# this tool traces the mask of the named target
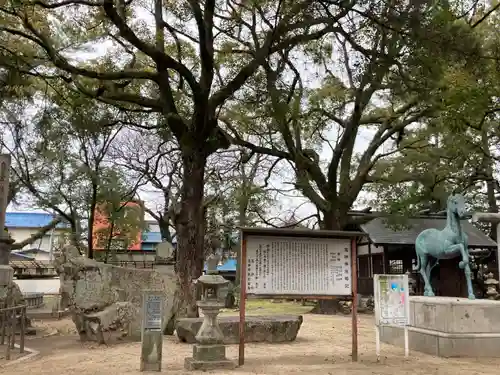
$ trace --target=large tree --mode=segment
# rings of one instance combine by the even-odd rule
[[[475,63],[483,58],[477,37],[466,22],[459,19],[447,2],[428,4],[389,2],[385,3],[370,3],[363,7],[354,7],[343,24],[336,29],[334,34],[308,44],[299,55],[297,51],[288,50],[267,59],[262,65],[261,75],[247,87],[245,101],[235,104],[223,117],[235,143],[245,146],[257,153],[266,153],[287,161],[293,168],[296,188],[313,203],[321,214],[321,227],[328,229],[343,229],[349,219],[347,214],[366,185],[376,180],[375,168],[393,154],[414,144],[405,135],[414,127],[434,117],[443,110],[442,96],[447,63],[459,65]],[[301,70],[297,64],[301,60],[320,67],[320,87],[308,83],[313,72]],[[250,142],[240,137],[241,128],[254,133],[256,141]],[[259,103],[251,107],[246,103]]]
[[[181,310],[190,315],[196,314],[192,280],[200,276],[203,265],[204,222],[203,217],[203,183],[207,157],[218,149],[228,147],[230,142],[218,128],[217,117],[225,102],[235,94],[255,72],[269,55],[322,36],[335,29],[339,20],[351,4],[328,5],[329,1],[257,1],[246,4],[232,1],[181,1],[155,0],[152,6],[142,1],[84,0],[43,0],[3,3],[0,8],[1,22],[0,31],[9,42],[7,53],[21,57],[14,60],[18,71],[43,77],[58,77],[75,90],[130,113],[145,112],[160,114],[164,137],[175,137],[180,147],[183,175],[180,208],[177,223],[178,246],[181,254],[178,261]],[[78,54],[88,51],[93,43],[100,43],[105,53],[91,61],[78,61]],[[25,61],[15,46],[29,48],[30,61]],[[323,13],[326,7],[335,12],[327,16]]]
[[[344,229],[350,220],[348,213],[367,184],[374,182],[376,167],[387,158],[413,143],[404,142],[405,132],[434,117],[443,109],[442,99],[444,68],[449,64],[475,64],[482,58],[478,40],[471,27],[448,2],[410,3],[389,1],[364,3],[356,5],[332,34],[306,45],[301,51],[287,49],[266,59],[259,72],[246,87],[246,98],[225,112],[224,121],[235,143],[245,146],[256,153],[265,153],[287,161],[293,169],[295,187],[315,205],[320,214],[320,226],[324,229]],[[243,140],[241,129],[254,135],[254,141]]]

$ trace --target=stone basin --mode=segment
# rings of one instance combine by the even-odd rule
[[[260,342],[277,343],[295,341],[304,318],[300,315],[272,315],[270,316],[246,316],[245,333],[245,342]],[[182,318],[177,321],[176,330],[179,341],[187,343],[196,343],[195,337],[202,323],[203,318]],[[239,341],[239,316],[223,316],[218,318],[219,324],[225,338],[224,344],[237,344]]]

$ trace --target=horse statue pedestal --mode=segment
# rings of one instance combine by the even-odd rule
[[[409,296],[410,306],[409,344],[410,350],[426,353],[440,357],[500,357],[500,301],[482,299],[474,300],[452,297],[439,297]],[[404,346],[404,327],[390,326],[381,326],[380,337],[382,342],[402,347]]]

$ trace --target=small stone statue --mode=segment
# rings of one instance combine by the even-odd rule
[[[408,277],[408,291],[410,296],[412,296],[416,294],[416,281],[414,277],[412,272],[409,270],[407,270],[406,274]]]
[[[499,281],[495,280],[494,277],[493,273],[489,272],[485,277],[485,279],[484,283],[486,286],[486,292],[485,292],[488,297],[488,299],[495,300],[499,294],[497,290],[497,287],[499,283]]]
[[[214,253],[210,254],[206,261],[207,265],[207,274],[218,274],[219,272],[217,268],[219,264],[220,259],[221,259],[220,255],[218,255]]]
[[[431,271],[438,263],[440,259],[451,259],[461,255],[459,267],[464,270],[466,279],[469,299],[475,299],[471,278],[470,258],[468,250],[468,237],[463,231],[461,225],[461,220],[464,216],[466,212],[465,207],[465,200],[463,196],[459,194],[452,194],[447,201],[447,224],[443,230],[438,230],[433,228],[427,229],[421,232],[416,239],[415,246],[417,258],[417,267],[425,283],[424,292],[424,296],[435,296],[430,281]]]

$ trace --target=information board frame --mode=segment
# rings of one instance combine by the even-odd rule
[[[164,317],[164,294],[162,291],[152,290],[144,290],[142,296],[143,330],[148,331],[161,331]]]
[[[376,354],[378,359],[380,356],[380,326],[396,326],[403,327],[404,335],[404,341],[405,357],[409,357],[409,338],[408,327],[410,324],[410,319],[411,317],[410,312],[409,289],[409,278],[407,274],[375,274],[373,278],[374,288],[374,302],[375,324],[375,328]],[[398,279],[399,288],[397,286],[390,286],[397,289],[395,291],[401,296],[398,298],[403,298],[403,309],[405,316],[403,323],[393,322],[392,323],[382,317],[381,294],[381,278],[392,279]]]
[[[245,332],[246,310],[246,300],[248,295],[264,299],[269,298],[280,298],[326,300],[346,299],[352,301],[352,361],[358,361],[357,324],[357,283],[358,279],[357,270],[357,248],[359,239],[366,237],[366,233],[354,231],[342,231],[299,229],[271,228],[240,228],[241,250],[239,257],[240,269],[240,289],[239,344],[239,355],[238,362],[240,366],[244,364],[245,352]],[[251,237],[286,238],[291,240],[300,238],[315,239],[342,240],[349,240],[350,250],[350,273],[351,291],[350,295],[314,294],[263,294],[257,293],[247,294],[247,249],[248,241]]]

